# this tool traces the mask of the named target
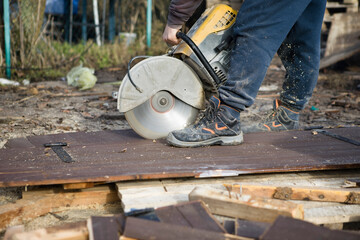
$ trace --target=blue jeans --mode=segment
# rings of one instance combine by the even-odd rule
[[[286,105],[294,109],[302,110],[309,100],[316,85],[319,71],[320,55],[320,39],[322,22],[326,4],[326,0],[246,0],[239,10],[233,31],[236,42],[231,54],[230,69],[228,73],[228,80],[219,88],[220,98],[222,102],[239,110],[243,110],[252,105],[272,59],[277,51],[286,70],[286,76],[280,96],[280,100]]]

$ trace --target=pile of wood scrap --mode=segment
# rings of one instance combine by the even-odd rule
[[[142,211],[132,214],[131,212],[126,215],[122,214],[113,216],[93,217],[89,218],[86,223],[80,222],[76,224],[53,228],[41,229],[31,232],[15,232],[23,229],[10,229],[4,239],[92,239],[97,240],[116,239],[185,239],[189,240],[196,239],[229,239],[233,240],[240,239],[242,240],[259,239],[345,239],[352,240],[359,239],[360,234],[337,230],[331,230],[327,228],[315,225],[311,223],[284,215],[288,215],[287,211],[275,213],[270,211],[260,214],[260,209],[268,209],[265,205],[260,207],[255,212],[255,219],[259,219],[260,215],[266,216],[266,220],[270,222],[263,222],[239,219],[238,218],[225,220],[221,223],[212,213],[215,209],[212,207],[208,208],[206,204],[200,200],[158,208],[156,210]],[[247,209],[243,208],[247,213],[248,219],[252,214],[252,210],[256,209],[255,205],[251,206]],[[240,205],[243,200],[234,200],[233,203],[239,202]],[[228,205],[228,199],[221,204]],[[295,213],[296,218],[302,216]]]
[[[356,231],[351,232],[342,230],[342,224],[349,222],[360,222],[360,186],[359,170],[329,171],[277,174],[246,175],[237,177],[202,179],[183,179],[121,182],[116,184],[116,188],[108,184],[94,187],[90,184],[65,185],[61,188],[51,187],[45,190],[23,191],[23,198],[12,204],[0,206],[0,227],[7,229],[4,239],[157,239],[348,239],[360,239],[360,234]],[[61,212],[62,208],[93,204],[103,204],[121,201],[124,212],[115,215],[103,216],[92,216],[84,221],[31,231],[25,231],[23,225],[12,226],[16,224],[23,224],[25,220],[51,212]],[[72,188],[89,186],[90,188],[73,190]]]

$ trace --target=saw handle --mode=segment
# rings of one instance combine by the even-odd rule
[[[221,81],[218,76],[213,69],[210,64],[197,46],[192,40],[190,37],[189,37],[184,33],[180,31],[176,33],[176,37],[182,39],[193,51],[205,68],[210,75],[211,76],[214,87],[218,88],[221,83]]]

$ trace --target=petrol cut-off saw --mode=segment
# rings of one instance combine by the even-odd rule
[[[234,42],[230,32],[236,17],[236,11],[227,5],[220,4],[207,9],[186,34],[180,32],[176,35],[183,40],[180,44],[173,48],[167,55],[150,57],[143,60],[130,69],[130,62],[128,72],[123,80],[118,92],[118,108],[120,112],[124,112],[129,125],[141,136],[148,139],[156,139],[166,137],[169,132],[183,128],[195,122],[200,110],[204,109],[206,100],[212,95],[216,95],[218,86],[225,82],[230,59],[230,51]]]

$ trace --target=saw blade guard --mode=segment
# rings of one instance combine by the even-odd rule
[[[141,90],[141,92],[136,89],[129,80],[128,75],[125,76],[119,89],[118,98],[118,108],[120,112],[127,112],[133,109],[147,101],[158,92],[163,91],[167,91],[174,95],[177,98],[189,105],[200,110],[204,108],[204,93],[201,81],[195,72],[186,64],[177,58],[166,56],[155,56],[144,60],[137,64],[130,70],[130,74],[133,81]]]

